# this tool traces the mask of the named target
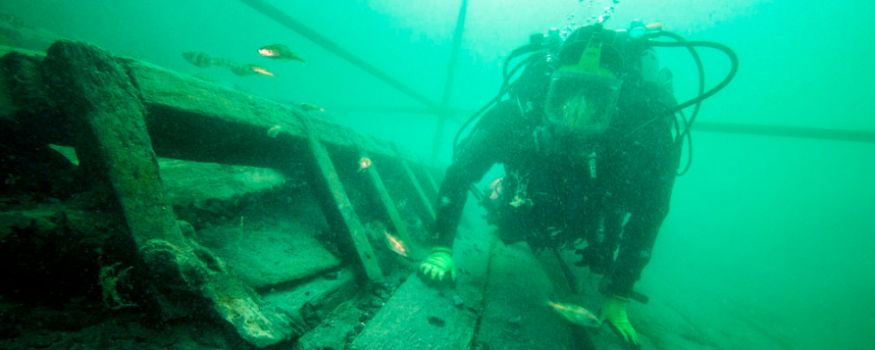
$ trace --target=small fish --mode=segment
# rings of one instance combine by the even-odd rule
[[[250,69],[254,72],[260,74],[268,76],[275,77],[275,73],[270,72],[263,68],[259,66],[253,65],[249,65]]]
[[[366,157],[362,157],[359,161],[359,167],[358,172],[361,172],[371,167],[372,163],[370,159]]]
[[[229,68],[241,65],[229,59],[225,58],[212,58],[212,65],[215,66],[227,67]]]
[[[274,74],[259,66],[250,64],[231,64],[227,66],[235,75],[242,76],[247,76],[259,74],[274,77]]]
[[[585,327],[599,327],[600,323],[598,317],[583,307],[571,304],[567,304],[548,302],[548,305],[554,308],[558,313],[564,317],[570,322],[577,325]]]
[[[408,256],[407,254],[408,250],[404,243],[394,236],[389,233],[388,231],[384,231],[385,236],[388,242],[389,248],[396,253],[404,257]]]
[[[243,64],[237,63],[228,59],[220,58],[211,58],[208,54],[201,52],[184,52],[182,55],[185,60],[194,65],[200,68],[219,67],[226,67],[234,74],[240,76],[247,76],[259,74],[274,77],[275,74],[260,66],[251,64]]]
[[[275,44],[260,48],[258,51],[262,56],[274,59],[281,61],[288,61],[293,60],[302,62],[306,62],[304,60],[292,52],[286,45],[282,44]]]
[[[190,63],[200,68],[207,68],[211,67],[215,65],[214,60],[208,55],[202,52],[185,52],[181,54],[183,58]]]

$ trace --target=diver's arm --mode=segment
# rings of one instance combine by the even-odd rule
[[[508,133],[514,120],[510,120],[516,106],[506,101],[493,108],[484,115],[471,134],[462,144],[451,165],[448,169],[439,192],[436,214],[436,233],[438,237],[437,246],[452,247],[456,232],[468,195],[469,185],[480,180],[491,167],[497,162],[499,151],[503,150],[511,137]]]
[[[640,130],[627,145],[626,150],[627,172],[629,179],[628,186],[625,190],[627,209],[631,215],[623,230],[618,255],[608,287],[608,293],[628,297],[634,284],[640,277],[641,272],[650,260],[651,254],[660,226],[668,213],[673,186],[679,161],[679,151],[672,141],[670,120],[656,122]]]

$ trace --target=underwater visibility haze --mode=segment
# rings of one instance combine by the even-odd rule
[[[407,314],[423,335],[406,343],[409,349],[445,348],[429,342],[454,338],[471,349],[540,349],[559,344],[577,349],[623,349],[622,335],[597,318],[601,301],[596,274],[572,264],[564,276],[552,253],[495,242],[479,197],[470,193],[450,259],[435,254],[434,219],[444,205],[436,190],[453,161],[454,136],[477,133],[463,124],[500,91],[508,56],[535,36],[548,41],[550,31],[565,38],[575,29],[604,20],[604,29],[630,29],[630,23],[657,24],[689,41],[719,43],[731,49],[739,60],[736,73],[726,52],[699,46],[706,92],[734,73],[731,83],[703,101],[679,161],[682,170],[692,156],[688,171],[674,180],[670,208],[636,288],[649,302],[628,302],[629,319],[644,349],[871,349],[875,340],[875,116],[872,19],[875,3],[859,0],[841,2],[762,0],[721,1],[583,0],[333,1],[226,0],[212,1],[5,0],[0,3],[0,44],[58,65],[48,45],[60,38],[89,44],[112,56],[136,82],[115,96],[139,96],[154,154],[157,186],[165,187],[169,221],[187,221],[178,236],[194,242],[185,250],[173,241],[164,247],[137,238],[138,227],[166,227],[123,217],[138,207],[122,195],[105,206],[87,205],[100,195],[69,190],[53,195],[57,180],[32,174],[57,171],[46,157],[23,168],[21,145],[39,141],[85,168],[91,164],[74,135],[43,136],[18,120],[33,100],[15,97],[66,80],[63,69],[23,75],[30,61],[4,58],[3,128],[2,252],[17,252],[2,259],[6,273],[0,289],[0,348],[169,348],[388,349],[389,338],[403,339],[412,331],[391,319]],[[160,288],[144,282],[166,252],[178,248],[197,261],[210,287],[179,297],[189,275]],[[659,65],[671,71],[674,96],[682,103],[698,96],[700,72],[686,47],[656,47]],[[424,260],[439,265],[449,281],[453,260],[459,269],[456,289],[432,288],[411,280]],[[76,231],[55,232],[66,225],[113,232],[65,247]],[[472,186],[499,193],[493,180],[508,174],[497,164]],[[302,124],[275,122],[271,114],[288,108],[315,121]],[[189,298],[215,301],[215,314],[181,311]],[[267,324],[280,324],[276,338],[254,335],[248,316]],[[67,266],[93,266],[69,276],[60,268],[70,256],[80,256]],[[138,151],[130,147],[105,164],[117,165]],[[259,128],[229,124],[238,112]],[[118,193],[127,193],[110,170],[105,177]],[[101,177],[89,170],[67,187]],[[39,88],[19,88],[34,75],[41,75]],[[301,135],[320,135],[327,153]],[[77,111],[60,98],[48,108]],[[421,178],[422,188],[407,185],[407,173]],[[101,226],[93,213],[116,213]],[[568,251],[555,254],[559,261],[581,258]],[[429,190],[426,172],[434,173],[437,187]],[[39,283],[21,282],[38,269]],[[279,165],[277,159],[301,156],[300,160]],[[280,309],[277,315],[242,311]],[[166,112],[167,122],[149,115]]]

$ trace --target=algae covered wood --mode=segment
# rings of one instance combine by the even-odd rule
[[[51,92],[73,125],[74,143],[80,163],[96,193],[106,196],[126,233],[134,243],[152,278],[153,293],[166,317],[180,317],[194,312],[191,304],[178,299],[177,295],[183,290],[199,295],[216,315],[230,324],[243,339],[258,347],[273,345],[294,334],[296,330],[291,320],[285,315],[264,307],[253,291],[228,272],[224,263],[210,252],[185,237],[165,196],[157,161],[146,125],[146,113],[136,88],[120,60],[95,46],[69,41],[59,41],[50,48],[44,62],[46,73],[53,78],[49,82]]]
[[[396,206],[379,174],[379,165],[371,163],[368,168],[361,170],[367,173],[370,182],[376,191],[381,202],[400,239],[406,244],[407,249],[412,250],[407,252],[408,255],[413,257],[418,256],[416,252],[412,251],[413,246],[407,225],[401,218],[399,214]],[[361,156],[367,158],[368,156],[364,149],[361,145],[356,145],[357,150]]]
[[[107,53],[95,47],[68,41],[60,41],[50,48],[44,63],[52,77],[51,85],[53,90],[64,102],[61,107],[74,125],[77,134],[75,147],[83,170],[94,186],[109,184],[110,192],[119,203],[131,235],[140,246],[152,239],[163,239],[173,243],[183,243],[182,232],[177,228],[174,213],[164,197],[164,189],[159,176],[157,158],[151,147],[151,140],[147,131],[144,107],[138,97],[136,88],[126,74],[123,66]]]
[[[268,293],[262,296],[265,302],[288,314],[301,318],[301,322],[308,331],[313,328],[324,319],[339,305],[353,298],[357,292],[354,273],[351,268],[342,268],[319,277],[314,278],[286,290]]]
[[[297,222],[274,219],[261,220],[252,224],[247,223],[245,218],[241,217],[238,224],[227,225],[202,229],[198,236],[213,236],[221,239],[203,243],[210,248],[229,265],[234,267],[235,272],[244,283],[258,291],[268,290],[273,287],[286,285],[312,277],[340,266],[340,261],[324,248],[320,242],[309,235],[312,229]]]
[[[323,142],[338,146],[360,145],[370,154],[389,159],[399,157],[389,144],[361,136],[352,130],[319,118],[307,118],[304,124],[297,108],[222,87],[145,63],[117,57],[95,47],[70,41],[62,41],[55,44],[46,57],[11,54],[3,57],[3,97],[12,107],[3,110],[3,118],[24,126],[40,138],[40,142],[74,146],[83,168],[98,186],[108,186],[107,197],[119,212],[113,214],[120,219],[137,248],[135,254],[149,266],[155,288],[153,294],[167,317],[181,317],[196,311],[186,298],[178,298],[174,292],[185,290],[203,299],[201,305],[210,308],[245,340],[258,347],[269,346],[301,334],[302,328],[292,320],[262,302],[250,285],[268,289],[275,285],[283,285],[304,275],[243,281],[228,270],[228,263],[236,270],[244,266],[256,268],[250,259],[223,258],[192,240],[176,221],[159,175],[157,156],[187,160],[268,167],[275,169],[313,172],[327,184],[341,185],[332,167],[307,168],[312,148],[318,163],[331,165]],[[326,207],[326,214],[338,217],[351,236],[368,277],[381,282],[383,277],[364,231],[341,187],[324,186],[334,203]],[[267,131],[279,126],[282,136],[274,138]],[[333,260],[327,266],[306,270],[319,271],[336,267]],[[9,87],[10,80],[19,85]],[[315,139],[320,147],[312,147]]]
[[[477,341],[493,346],[500,344],[502,349],[514,350],[591,349],[591,343],[584,328],[573,325],[548,305],[548,301],[565,302],[571,293],[567,287],[558,265],[551,254],[542,254],[547,259],[538,259],[525,242],[512,245],[497,244],[491,255],[488,287],[484,293],[485,307],[477,335]]]
[[[268,167],[276,167],[287,164],[307,143],[303,126],[298,118],[293,117],[294,113],[303,113],[300,109],[268,99],[217,85],[212,83],[146,63],[133,60],[124,60],[138,87],[149,116],[149,130],[159,156],[189,160]],[[319,135],[322,143],[352,148],[357,142],[363,144],[369,153],[388,156],[394,153],[388,145],[363,136],[351,129],[322,118],[315,117],[310,120],[314,133]],[[284,143],[268,136],[267,130],[278,126],[288,137]]]
[[[43,143],[72,144],[73,134],[71,128],[73,123],[68,123],[58,107],[59,103],[50,93],[51,89],[48,85],[46,80],[52,77],[43,73],[45,54],[28,50],[0,47],[0,52],[3,56],[0,60],[0,120],[3,124],[4,132],[12,132],[27,135],[29,142],[36,144]]]
[[[416,274],[411,274],[352,344],[352,350],[396,350],[419,349],[444,349],[448,350],[469,349],[474,338],[478,316],[482,309],[483,298],[489,259],[489,251],[495,239],[485,228],[466,232],[463,228],[453,247],[455,261],[459,272],[455,288],[451,289],[445,285],[432,287],[424,283]]]
[[[307,115],[303,114],[298,114],[311,152],[314,160],[317,174],[316,179],[320,183],[318,187],[323,193],[323,209],[331,224],[340,225],[341,230],[349,234],[366,275],[371,281],[382,282],[384,277],[365,230],[357,216],[327,151],[319,136],[315,131]],[[285,135],[282,133],[277,137]]]
[[[123,68],[132,81],[135,91],[146,111],[146,123],[154,152],[160,157],[207,162],[277,168],[286,168],[297,164],[288,164],[307,144],[300,121],[291,116],[296,112],[301,112],[299,108],[222,86],[158,66],[128,58],[111,57]],[[40,128],[28,128],[34,135],[49,138],[49,144],[72,145],[69,130],[63,129],[66,123],[58,123],[54,107],[65,102],[49,94],[42,79],[51,75],[45,74],[40,63],[45,55],[37,52],[0,46],[0,54],[5,54],[0,62],[3,69],[3,91],[0,95],[0,118],[11,118],[27,127],[34,125]],[[350,128],[322,118],[313,118],[311,124],[323,143],[350,148],[357,144],[363,145],[369,154],[388,157],[396,156],[389,144],[359,134]],[[266,132],[277,125],[292,138],[280,143]]]

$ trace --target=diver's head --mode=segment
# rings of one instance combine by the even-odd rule
[[[609,44],[614,33],[597,24],[583,27],[577,30],[570,35],[559,52],[559,67],[552,74],[544,107],[546,120],[557,129],[582,134],[599,134],[607,129],[616,110],[616,106],[622,83],[619,77],[622,65],[620,53]]]

